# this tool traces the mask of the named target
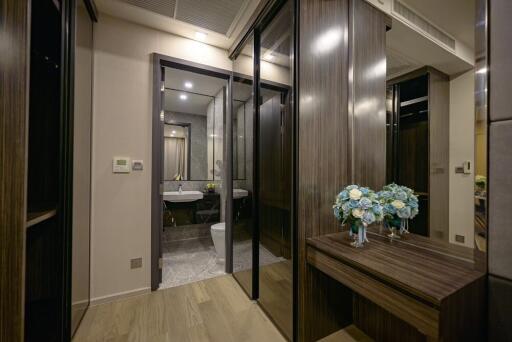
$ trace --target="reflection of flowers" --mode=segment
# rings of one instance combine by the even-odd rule
[[[475,178],[475,186],[480,190],[484,190],[486,187],[486,183],[487,181],[485,176],[480,175],[476,175]]]
[[[400,219],[413,219],[419,212],[418,198],[410,188],[392,183],[383,187],[382,191],[377,194],[380,202],[383,207],[384,215],[384,220],[391,226],[395,226],[399,223]]]

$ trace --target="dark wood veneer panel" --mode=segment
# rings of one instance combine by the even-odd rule
[[[353,10],[351,51],[352,55],[353,74],[352,83],[352,107],[349,114],[352,118],[351,130],[352,174],[354,183],[370,187],[374,189],[379,189],[385,184],[386,178],[386,108],[385,104],[386,96],[386,27],[387,17],[384,13],[364,1],[356,0],[352,2]]]
[[[0,119],[0,275],[0,341],[22,341],[24,332],[23,324],[24,306],[24,262],[26,206],[25,198],[26,186],[26,138],[28,107],[28,9],[28,1],[12,0],[2,1],[0,13],[0,35],[3,41],[5,54],[0,57],[0,63],[2,71],[0,75],[0,100],[1,104]]]
[[[411,295],[419,298],[436,306],[440,306],[444,299],[476,280],[484,276],[482,272],[474,270],[474,264],[462,264],[461,260],[439,253],[407,244],[392,242],[386,237],[374,235],[369,237],[371,241],[363,248],[358,249],[351,247],[348,232],[342,232],[309,239],[308,244],[341,261],[370,274],[381,281],[388,283],[407,292]]]
[[[348,43],[347,36],[342,33],[348,31],[349,0],[328,1],[322,0],[300,0],[299,5],[299,53],[299,77],[298,150],[298,256],[299,306],[298,311],[299,341],[311,341],[326,336],[343,327],[341,313],[343,305],[334,308],[333,303],[338,303],[340,285],[320,272],[306,265],[306,238],[334,232],[338,230],[338,224],[332,213],[332,204],[339,189],[350,181],[348,173]],[[321,45],[321,36],[330,31],[340,34],[339,43],[329,48]]]

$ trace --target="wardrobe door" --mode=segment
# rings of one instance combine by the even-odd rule
[[[266,27],[261,31],[260,50],[260,66],[259,147],[258,159],[259,169],[259,297],[259,303],[287,338],[292,341],[293,329],[293,277],[292,254],[292,188],[292,113],[291,99],[293,79],[292,65],[293,47],[293,2],[288,0]]]
[[[82,1],[78,1],[76,9],[75,54],[74,115],[73,182],[72,254],[71,321],[71,333],[75,332],[89,304],[90,296],[90,228],[91,174],[91,139],[92,117],[92,83],[93,61],[93,23]]]

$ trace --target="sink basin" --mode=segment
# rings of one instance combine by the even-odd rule
[[[168,192],[164,192],[163,194],[163,198],[165,201],[176,202],[190,202],[202,199],[203,197],[203,193],[199,191],[182,191],[181,193],[177,191],[172,191]]]
[[[248,196],[248,191],[243,189],[233,189],[233,199],[236,199],[246,197]]]

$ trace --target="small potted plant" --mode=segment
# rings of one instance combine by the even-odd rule
[[[367,226],[375,222],[380,222],[383,218],[383,209],[379,201],[376,193],[372,190],[368,188],[355,185],[349,185],[337,195],[336,202],[333,206],[334,215],[343,225],[347,224],[349,227],[349,234],[355,238],[351,245],[355,247],[362,247],[368,240],[366,236],[366,232]]]
[[[215,191],[215,183],[208,183],[206,186],[206,188],[207,192],[212,193],[216,192]]]
[[[409,233],[408,224],[408,220],[414,218],[419,212],[419,208],[418,199],[413,190],[405,186],[402,186],[392,183],[383,187],[383,189],[377,194],[384,211],[384,224],[390,231],[389,238],[398,238],[402,235]],[[400,235],[395,233],[398,228]]]

